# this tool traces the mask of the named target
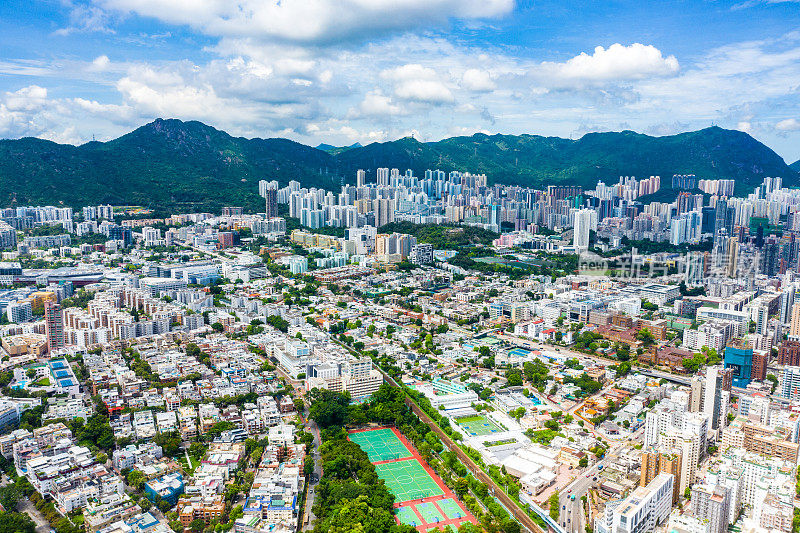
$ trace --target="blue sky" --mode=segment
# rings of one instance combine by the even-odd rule
[[[783,0],[582,2],[539,0],[285,0],[6,0],[0,4],[0,137],[37,136],[69,143],[111,139],[160,116],[200,120],[239,136],[284,136],[312,145],[322,142],[338,145],[388,140],[411,134],[423,141],[478,132],[553,135],[575,138],[587,132],[630,129],[658,136],[715,125],[749,132],[791,162],[800,158],[800,2]]]

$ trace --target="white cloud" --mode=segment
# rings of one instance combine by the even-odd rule
[[[52,74],[52,68],[43,62],[35,60],[13,60],[11,61],[0,61],[0,74],[12,76],[48,76]]]
[[[12,92],[7,92],[0,96],[0,137],[16,137],[33,136],[58,142],[76,143],[82,139],[73,126],[64,126],[72,122],[67,117],[69,110],[62,102],[50,100],[46,88],[35,85],[31,85]]]
[[[563,86],[579,86],[603,84],[613,82],[637,80],[675,75],[680,69],[678,61],[672,54],[666,57],[654,46],[637,43],[627,46],[617,43],[606,48],[597,45],[592,55],[582,53],[562,63],[544,62],[534,69],[533,73],[544,85]]]
[[[754,7],[761,5],[772,5],[788,3],[796,3],[800,2],[800,0],[746,0],[746,1],[733,5],[731,9],[734,10],[744,9]]]
[[[800,35],[788,34],[775,39],[737,43],[713,49],[679,74],[670,78],[654,80],[647,79],[636,84],[635,88],[641,99],[629,107],[634,111],[651,113],[658,112],[669,113],[685,121],[728,119],[728,127],[734,126],[741,120],[754,123],[763,121],[758,118],[758,110],[772,112],[777,109],[783,114],[796,114],[798,110],[796,95],[800,78]],[[747,114],[752,118],[736,116],[740,109],[748,109]]]
[[[127,105],[107,104],[100,103],[95,100],[88,100],[81,98],[77,98],[64,102],[79,111],[93,117],[99,118],[101,117],[107,120],[114,121],[126,121],[135,120],[139,117],[133,108]]]
[[[355,142],[366,144],[385,141],[391,138],[388,132],[384,130],[359,130],[346,123],[336,120],[329,120],[322,124],[313,123],[309,124],[304,128],[305,133],[316,138],[320,138],[325,139],[336,146],[353,144]]]
[[[47,100],[47,89],[36,85],[32,85],[13,92],[7,92],[4,99],[5,105],[9,111],[32,111],[40,109],[44,106]]]
[[[242,37],[298,43],[315,44],[349,41],[362,41],[371,37],[445,24],[451,19],[478,19],[499,17],[511,13],[515,0],[287,0],[275,1],[253,0],[174,0],[167,2],[160,0],[95,0],[99,5],[109,10],[156,18],[167,23],[188,25],[214,37]]]
[[[454,99],[453,94],[433,69],[417,64],[407,64],[402,66],[386,70],[381,73],[382,78],[392,81],[394,85],[394,93],[398,98],[422,103],[439,104],[453,103]]]
[[[777,130],[784,132],[796,131],[800,131],[800,120],[794,118],[790,118],[778,122],[775,126]]]
[[[245,110],[241,108],[231,109],[224,100],[218,97],[211,86],[195,86],[184,83],[150,85],[141,80],[131,77],[124,77],[117,84],[117,88],[126,102],[138,109],[143,114],[156,117],[175,117],[202,120],[215,120],[219,118],[221,113],[230,113],[234,115],[241,115]]]
[[[110,27],[111,18],[108,12],[100,7],[91,5],[86,5],[68,0],[61,0],[70,9],[69,14],[69,26],[57,30],[53,33],[58,36],[66,36],[75,33],[82,33],[95,32],[111,34],[115,32]]]
[[[357,110],[353,110],[350,116],[384,117],[398,115],[403,113],[403,109],[398,105],[393,102],[391,98],[383,95],[379,90],[368,92],[363,100],[359,105]]]
[[[409,80],[399,83],[395,89],[395,94],[399,97],[403,99],[426,103],[441,104],[450,103],[454,101],[454,97],[450,91],[443,83],[433,80]]]
[[[110,60],[107,55],[102,55],[95,58],[89,66],[88,70],[96,72],[101,72],[107,70],[110,64]]]
[[[466,70],[462,76],[461,86],[468,90],[478,92],[488,92],[495,89],[496,85],[489,72],[473,68]]]
[[[437,24],[468,13],[467,5],[444,1],[341,0],[340,9],[353,6],[354,12],[342,17],[342,28],[332,28],[325,12],[334,0],[308,0],[306,5],[323,5],[323,11],[309,14],[307,23],[297,14],[304,6],[294,0],[283,0],[267,7],[247,1],[176,0],[170,3],[132,0],[94,0],[104,5],[193,26],[212,38],[198,61],[148,60],[130,63],[116,51],[112,62],[107,56],[32,62],[10,59],[0,62],[0,71],[21,80],[12,93],[0,94],[0,136],[40,135],[49,137],[112,138],[158,116],[202,120],[238,136],[286,136],[312,145],[323,142],[339,145],[395,138],[415,130],[417,137],[432,139],[484,129],[506,133],[536,133],[565,136],[575,131],[620,129],[624,125],[638,131],[664,134],[716,124],[755,131],[788,143],[797,136],[800,104],[796,97],[800,78],[800,31],[768,40],[729,44],[682,60],[649,44],[636,44],[589,48],[586,53],[533,59],[512,49],[473,47],[435,32]],[[115,93],[90,92],[91,98],[48,98],[46,77],[110,86]],[[448,15],[404,21],[375,21],[370,14],[383,3],[391,3],[382,16],[389,19],[397,11],[446,9]],[[258,17],[272,10],[292,18],[295,28],[282,19],[264,20]],[[253,7],[250,12],[233,12],[229,5]],[[38,76],[32,89],[24,76]],[[300,33],[286,37],[287,27]],[[155,4],[164,10],[155,14]]]

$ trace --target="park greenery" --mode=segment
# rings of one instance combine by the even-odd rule
[[[346,439],[346,432],[340,427],[331,427],[323,432],[323,441],[320,450],[324,474],[318,486],[314,509],[317,519],[314,529],[316,533],[360,531],[396,533],[412,533],[417,530],[409,526],[397,525],[394,519],[393,510],[394,498],[376,472],[366,453],[358,445]]]
[[[414,235],[419,243],[426,243],[431,244],[437,249],[457,250],[466,246],[483,245],[490,245],[494,239],[500,237],[497,233],[475,226],[461,226],[446,224],[417,224],[410,222],[404,221],[387,224],[378,229],[379,233],[400,233]]]
[[[380,479],[373,483],[372,471],[357,457],[366,457],[358,446],[346,441],[342,426],[362,426],[371,422],[383,425],[394,425],[419,451],[421,456],[462,500],[470,511],[487,531],[519,533],[519,524],[510,518],[506,510],[491,497],[487,485],[475,479],[453,453],[445,451],[441,441],[434,432],[413,413],[405,402],[407,394],[452,438],[460,442],[461,437],[431,405],[425,397],[409,389],[402,389],[385,384],[367,402],[347,405],[347,412],[342,425],[337,424],[343,413],[342,407],[349,401],[347,394],[314,392],[310,413],[312,419],[316,413],[328,425],[322,430],[323,448],[330,446],[323,454],[323,481],[326,485],[326,492],[320,487],[314,512],[320,519],[314,531],[343,531],[338,521],[345,511],[356,519],[347,531],[360,530],[367,524],[375,524],[379,531],[413,531],[413,529],[381,529],[387,527],[403,528],[383,521],[382,505],[386,505],[388,500],[383,496],[384,484]],[[520,488],[517,480],[501,472],[487,468],[487,473],[516,497]],[[366,496],[357,484],[362,482],[362,474],[380,498],[373,500]],[[465,452],[485,468],[477,451],[464,447]],[[458,529],[463,533],[475,533],[479,530],[469,523]],[[373,519],[365,516],[374,508]],[[317,404],[334,404],[330,409]],[[349,454],[348,458],[338,458],[345,454]],[[334,465],[327,461],[338,461]],[[349,469],[345,479],[345,469]]]

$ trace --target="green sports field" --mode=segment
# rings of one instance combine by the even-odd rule
[[[433,503],[429,502],[423,502],[425,503],[416,504],[415,506],[417,510],[423,518],[427,524],[433,524],[443,522],[445,518],[442,514],[436,507]]]
[[[417,459],[413,459],[375,465],[378,476],[384,479],[388,488],[395,496],[398,503],[429,497],[443,495],[444,492],[424,468]]]
[[[402,524],[409,525],[413,527],[417,527],[421,525],[419,517],[416,515],[411,507],[401,507],[395,510],[395,514],[399,520]]]
[[[437,501],[437,504],[441,510],[445,513],[448,519],[462,518],[466,515],[465,511],[461,508],[457,502],[451,498],[448,498]]]
[[[385,428],[362,432],[350,433],[349,439],[359,445],[368,455],[371,462],[376,463],[384,461],[408,458],[413,456],[410,451],[391,429]]]
[[[466,430],[469,435],[474,436],[484,436],[501,432],[501,428],[492,422],[486,417],[481,415],[458,418],[456,420],[457,424]]]

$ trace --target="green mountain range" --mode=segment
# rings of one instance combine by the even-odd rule
[[[531,135],[476,135],[426,143],[409,138],[363,146],[318,149],[285,139],[238,138],[199,122],[158,119],[110,142],[90,142],[80,146],[66,145],[34,138],[0,141],[0,206],[43,204],[79,206],[91,204],[140,205],[166,210],[185,211],[198,209],[215,210],[224,205],[241,205],[254,210],[264,205],[257,194],[258,179],[277,180],[282,184],[294,179],[309,187],[338,188],[341,182],[354,182],[356,169],[363,168],[373,175],[377,167],[412,169],[419,176],[427,169],[456,170],[487,174],[490,182],[539,187],[565,183],[593,187],[598,178],[613,183],[622,175],[646,176],[661,175],[664,186],[669,187],[672,174],[694,173],[700,178],[733,178],[742,193],[760,183],[765,176],[782,176],[786,185],[798,184],[798,162],[792,170],[775,152],[745,133],[715,127],[671,136],[653,137],[629,131],[588,134],[577,140]]]

